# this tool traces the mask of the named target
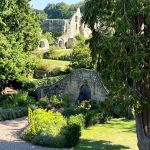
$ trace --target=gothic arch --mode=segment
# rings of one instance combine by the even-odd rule
[[[85,82],[81,85],[79,94],[78,98],[79,102],[85,101],[86,100],[90,100],[91,98],[91,89],[89,85],[88,86],[88,81],[86,80],[83,81]]]

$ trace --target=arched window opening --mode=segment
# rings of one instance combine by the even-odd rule
[[[79,102],[81,103],[83,101],[92,99],[91,98],[91,89],[88,84],[87,80],[85,80],[83,84],[80,88],[80,90],[78,98]]]
[[[40,48],[44,48],[45,46],[45,45],[44,41],[40,41],[40,45],[39,46]]]
[[[75,16],[75,22],[78,22],[78,16]]]

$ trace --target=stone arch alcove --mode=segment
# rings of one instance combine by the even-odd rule
[[[60,48],[63,48],[64,44],[65,43],[61,40],[60,39],[59,43],[58,43]]]
[[[65,48],[68,49],[68,42],[65,42]]]
[[[88,86],[88,81],[86,80],[84,80],[82,85],[81,85],[79,94],[78,98],[79,102],[85,101],[86,100],[90,100],[91,98],[91,89],[89,85]]]
[[[40,45],[39,46],[40,48],[44,48],[45,46],[45,42],[44,41],[40,41]]]

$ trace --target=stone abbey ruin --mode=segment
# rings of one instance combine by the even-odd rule
[[[90,33],[91,35],[91,30],[85,25],[81,23],[81,18],[82,16],[79,8],[78,8],[75,14],[69,19],[46,19],[43,23],[42,28],[44,32],[47,32],[58,33],[62,35],[58,38],[56,45],[57,44],[58,47],[63,48],[69,48],[73,45],[74,41],[76,35],[81,34],[85,36],[83,37],[89,37]]]

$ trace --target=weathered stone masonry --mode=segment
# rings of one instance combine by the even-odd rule
[[[99,78],[96,72],[92,70],[82,69],[77,69],[72,73],[67,76],[63,79],[57,82],[53,85],[51,86],[47,86],[39,87],[36,91],[37,94],[39,99],[46,96],[49,97],[50,97],[53,95],[63,95],[65,94],[70,95],[70,101],[74,103],[77,101],[80,91],[81,86],[83,85],[85,81],[87,82],[89,87],[90,87],[91,91],[91,99],[99,101],[104,101],[108,92],[107,91],[103,84],[101,83]]]
[[[43,23],[42,28],[44,32],[60,33],[63,35],[59,37],[57,42],[57,46],[61,48],[71,48],[72,44],[73,46],[74,40],[76,35],[81,34],[85,37],[87,38],[91,35],[91,31],[85,24],[81,23],[81,19],[82,15],[79,8],[74,14],[70,19],[46,19]]]

